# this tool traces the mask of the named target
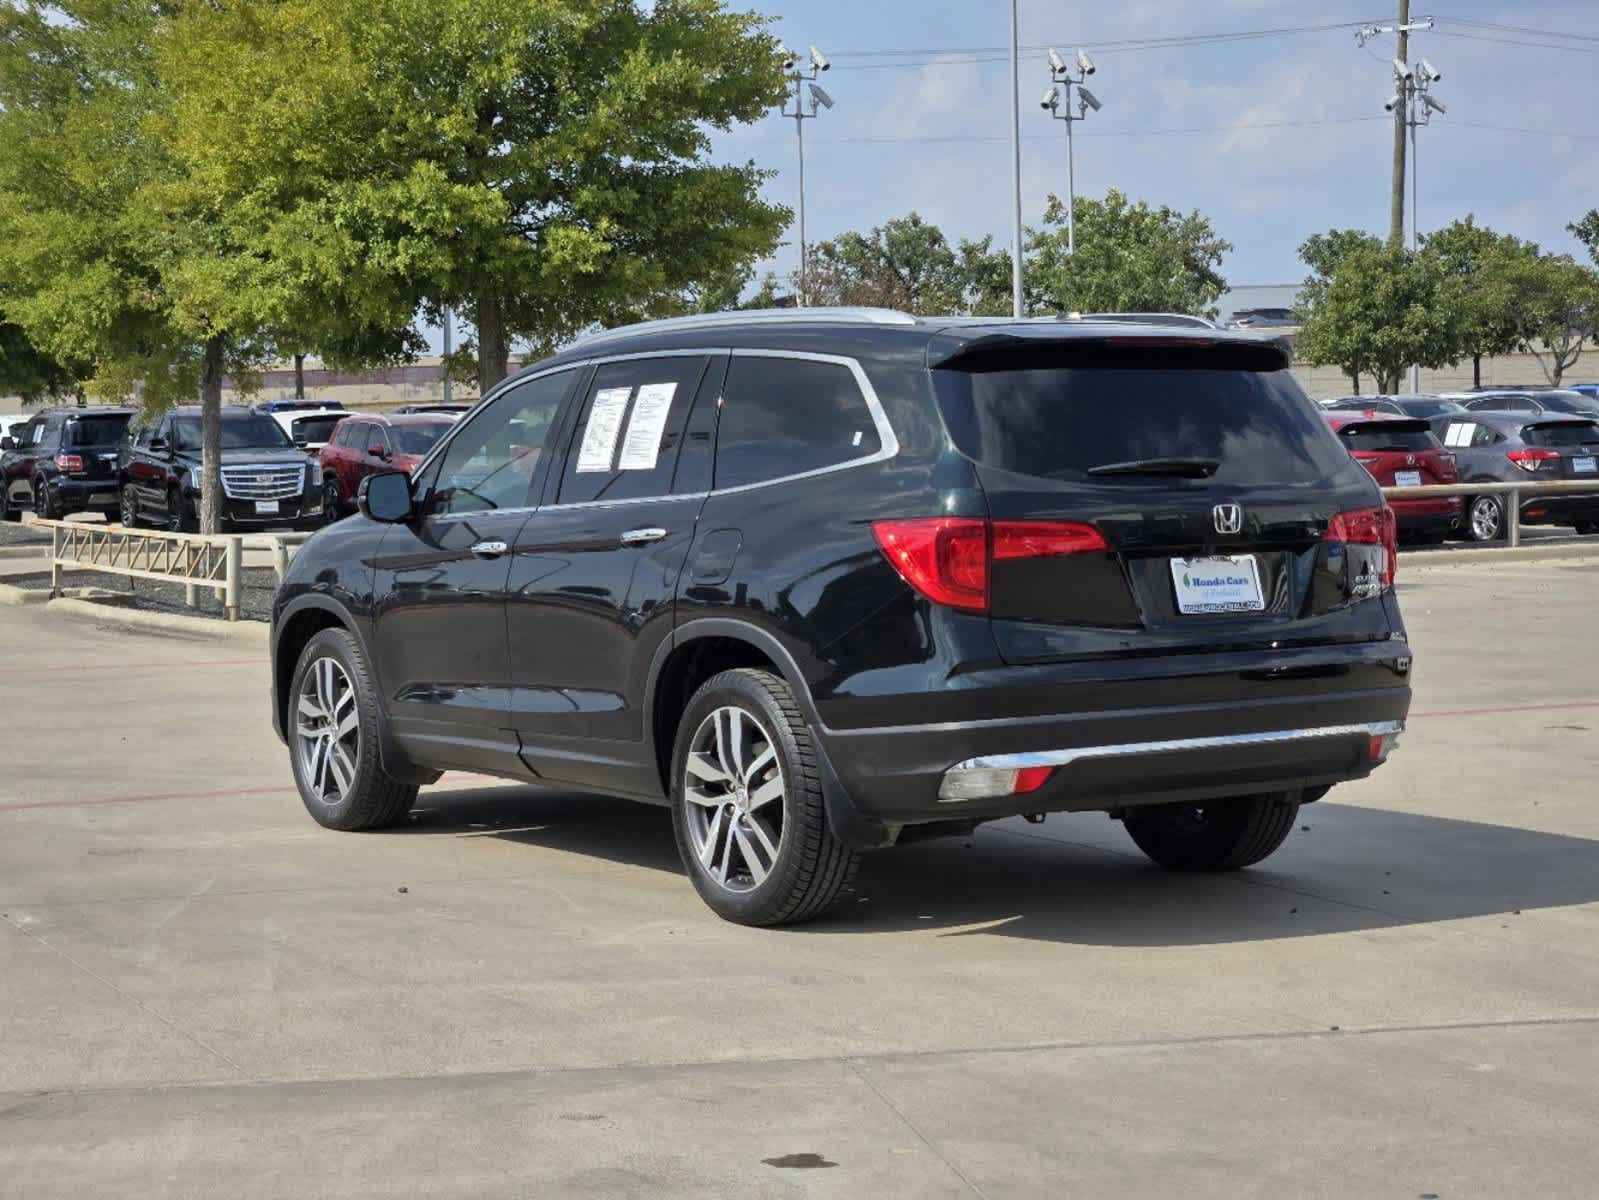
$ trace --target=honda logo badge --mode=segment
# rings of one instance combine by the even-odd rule
[[[1235,503],[1215,505],[1213,509],[1213,518],[1216,531],[1220,534],[1237,534],[1242,530],[1243,516],[1241,506]]]

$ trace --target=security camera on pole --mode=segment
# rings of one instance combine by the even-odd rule
[[[1085,117],[1088,110],[1099,111],[1102,106],[1083,81],[1097,69],[1085,51],[1077,50],[1075,57],[1075,75],[1072,66],[1054,48],[1047,51],[1052,86],[1043,96],[1040,105],[1056,119],[1066,122],[1068,146],[1068,255],[1075,252],[1074,212],[1075,208],[1074,153],[1072,132],[1074,123]],[[1073,97],[1074,88],[1076,92],[1076,106],[1074,112]]]
[[[1429,125],[1434,113],[1442,114],[1447,111],[1446,106],[1429,94],[1430,87],[1442,79],[1442,74],[1427,60],[1421,59],[1413,66],[1397,58],[1393,64],[1396,83],[1396,91],[1385,103],[1386,110],[1399,116],[1409,131],[1410,145],[1411,220],[1410,245],[1413,251],[1419,248],[1418,199],[1417,128]],[[1413,364],[1410,373],[1410,389],[1413,394],[1420,391],[1419,365]]]
[[[803,121],[817,117],[819,108],[832,109],[834,101],[815,81],[820,73],[830,69],[830,62],[815,46],[810,47],[808,62],[802,66],[796,53],[779,42],[778,49],[784,74],[793,84],[793,111],[789,111],[785,103],[780,115],[795,119],[798,151],[798,235],[800,259],[797,303],[801,308],[807,305],[807,263],[805,215]],[[802,87],[809,91],[808,112],[802,94]]]

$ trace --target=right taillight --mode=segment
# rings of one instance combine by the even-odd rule
[[[1507,452],[1508,459],[1522,469],[1529,472],[1536,472],[1546,464],[1557,462],[1561,457],[1558,451],[1546,448],[1529,447],[1531,448],[1514,449]]]
[[[1091,525],[1075,522],[1043,521],[992,521],[981,518],[947,517],[879,521],[873,524],[873,533],[884,555],[909,585],[932,602],[968,611],[987,611],[992,563],[1105,551],[1109,548],[1102,535]]]
[[[1394,585],[1397,557],[1397,521],[1394,512],[1386,503],[1382,507],[1337,513],[1329,522],[1324,541],[1331,543],[1377,546],[1381,551],[1378,567],[1380,590],[1387,590]]]

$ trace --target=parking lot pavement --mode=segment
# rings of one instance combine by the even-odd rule
[[[249,649],[70,624],[30,608],[0,614],[5,746],[0,787],[0,1196],[1059,1196],[1592,1196],[1599,1097],[1599,643],[1591,628],[1599,563],[1416,566],[1400,578],[1418,663],[1413,723],[1389,767],[1301,812],[1301,827],[1267,864],[1236,876],[1180,878],[1154,870],[1104,816],[1012,822],[870,858],[837,919],[792,930],[754,931],[717,922],[680,873],[665,811],[452,775],[424,793],[412,824],[393,834],[328,834],[304,817],[265,710],[266,665]]]

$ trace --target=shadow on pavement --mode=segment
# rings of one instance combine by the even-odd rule
[[[1150,865],[1115,824],[1101,814],[1053,815],[1041,827],[1010,821],[982,827],[974,835],[911,844],[865,856],[853,891],[831,917],[795,931],[819,934],[868,933],[929,928],[1098,945],[1177,946],[1278,939],[1463,919],[1599,901],[1599,840],[1324,801],[1305,808],[1285,847],[1261,866],[1228,875],[1178,875]],[[682,876],[668,810],[605,798],[510,787],[424,794],[406,835],[491,836]]]

